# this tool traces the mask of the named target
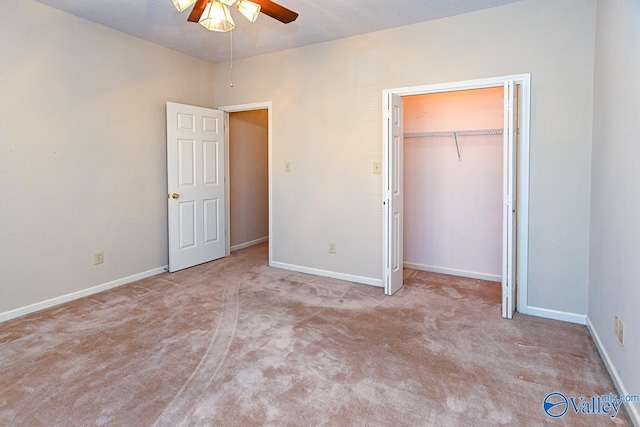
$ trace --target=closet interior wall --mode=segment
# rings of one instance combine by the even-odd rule
[[[501,281],[502,259],[502,230],[503,88],[493,88],[410,96],[404,97],[404,188],[405,192],[404,205],[404,267],[496,281]],[[487,132],[471,132],[471,136],[456,132],[470,130]],[[429,132],[429,136],[419,136],[424,132]]]

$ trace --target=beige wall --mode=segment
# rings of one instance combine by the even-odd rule
[[[0,313],[164,266],[167,262],[165,102],[170,101],[206,106],[213,105],[213,65],[70,15],[29,0],[3,0],[0,4],[0,185],[3,200],[0,204]],[[93,266],[92,252],[103,249],[105,264]]]
[[[244,244],[268,237],[269,232],[268,213],[268,109],[229,113],[229,151],[230,205],[230,241],[232,249],[236,246]]]
[[[640,130],[638,123],[640,84],[640,3],[636,0],[599,0],[598,7],[596,41],[593,131],[593,150],[590,259],[589,318],[591,326],[605,353],[604,359],[612,363],[614,378],[624,393],[640,393],[640,370],[637,365],[640,352],[640,286],[637,269],[640,258],[640,193],[638,186],[640,179]],[[625,324],[625,344],[621,346],[614,333],[614,318],[618,314]],[[640,403],[628,404],[633,410],[636,425],[640,425]]]
[[[458,160],[454,137],[404,138],[404,261],[417,268],[500,281],[502,273],[502,181],[503,139],[501,135],[481,136],[458,136],[458,144],[462,160]],[[404,97],[404,133],[467,130],[503,129],[503,87]]]
[[[265,101],[273,101],[273,261],[370,278],[381,279],[381,175],[372,174],[372,163],[381,160],[381,95],[383,89],[523,73],[532,73],[532,98],[530,175],[529,306],[586,316],[587,302],[592,100],[595,23],[595,0],[524,0],[514,4],[448,18],[265,55],[234,62],[234,88],[228,88],[228,64],[217,65],[216,101],[220,106]],[[328,254],[329,241],[337,242],[337,254]],[[282,165],[290,160],[293,172],[285,174]]]

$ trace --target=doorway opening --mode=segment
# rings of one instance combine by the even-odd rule
[[[268,110],[262,109],[228,113],[229,126],[229,205],[230,213],[229,218],[230,252],[268,241],[269,228],[268,217],[269,208],[268,197]]]
[[[258,103],[219,107],[225,114],[226,130],[225,143],[228,155],[225,180],[227,199],[227,256],[233,251],[268,242],[269,266],[272,260],[271,172],[271,102]]]
[[[386,293],[390,295],[402,287],[403,266],[476,278],[500,280],[502,284],[502,316],[510,319],[516,309],[526,315],[527,290],[529,122],[530,74],[519,75],[415,87],[393,89],[383,91],[383,278]],[[436,94],[453,99],[464,91],[478,95],[477,90],[495,91],[501,97],[493,101],[499,114],[484,125],[475,122],[481,117],[478,113],[467,119],[460,116],[445,117],[430,113],[431,118],[423,122],[435,125],[429,129],[418,129],[415,125],[422,122],[420,108],[405,115],[405,100],[408,106],[425,101],[419,97]],[[424,204],[406,213],[403,206],[415,204],[415,189],[430,185],[440,205],[450,204],[451,211],[443,213],[440,207],[426,205],[435,216],[453,216],[458,222],[434,231],[432,222],[429,237],[416,235],[416,218],[423,219]],[[438,183],[438,179],[459,180],[484,164],[489,162],[494,167],[485,169],[484,176],[474,176],[474,186],[484,181],[493,183],[493,191],[482,196],[477,189],[462,197],[458,193],[466,190],[456,189],[456,194],[446,192],[448,183]],[[447,168],[440,162],[427,164],[416,172],[415,163],[418,159],[420,150],[434,151],[439,148],[441,152],[432,155],[452,155],[454,163],[450,165],[449,175],[432,175],[439,169]],[[483,216],[488,229],[476,226],[478,233],[470,237],[476,244],[493,246],[493,251],[466,247],[459,232],[473,227],[473,220]],[[470,146],[469,138],[493,137],[493,134],[502,134],[489,151],[479,152],[479,146]],[[477,204],[491,204],[482,215],[476,215],[466,224],[459,223],[464,214],[479,214],[477,209],[467,213],[474,198]],[[422,143],[416,152],[413,142],[433,136],[429,144]],[[404,181],[405,171],[417,179],[406,187]],[[460,257],[465,251],[476,252],[472,258],[461,262]],[[430,174],[432,179],[429,183],[419,177]],[[408,224],[407,233],[412,233],[405,245],[405,228]],[[449,143],[438,142],[434,143],[438,138],[449,138]],[[405,137],[411,152],[405,156]],[[442,244],[442,235],[450,240]],[[410,258],[421,257],[422,263]],[[452,174],[467,168],[467,172]],[[451,265],[437,265],[439,261]],[[405,248],[410,259],[405,259]],[[405,224],[405,212],[409,221]],[[496,238],[488,239],[488,233]],[[405,158],[409,171],[405,169]]]

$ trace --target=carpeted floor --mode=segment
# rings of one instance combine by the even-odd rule
[[[260,426],[356,426],[631,425],[622,411],[615,417],[571,413],[553,421],[543,412],[542,401],[549,392],[558,391],[568,396],[593,396],[616,392],[585,326],[519,315],[511,321],[500,319],[500,287],[497,283],[405,270],[405,288],[389,298],[378,288],[268,268],[266,244],[235,252],[231,257],[171,274],[167,273],[0,324],[0,426]]]

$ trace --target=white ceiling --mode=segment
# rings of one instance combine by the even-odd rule
[[[252,24],[247,21],[236,11],[231,11],[237,27],[233,32],[233,56],[237,59],[351,36],[441,18],[516,2],[521,0],[289,0],[275,0],[280,4],[299,13],[298,19],[290,24],[283,24],[263,14]],[[179,14],[169,0],[36,0],[42,3],[83,18],[172,49],[206,60],[217,62],[228,61],[230,53],[230,34],[207,31],[203,26],[186,21],[191,9]]]

